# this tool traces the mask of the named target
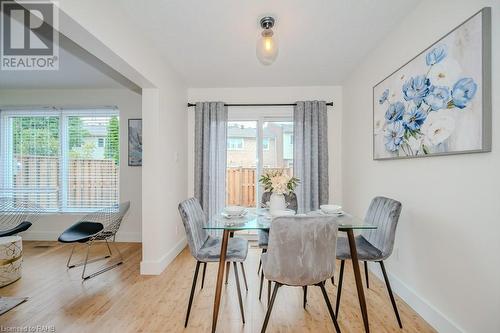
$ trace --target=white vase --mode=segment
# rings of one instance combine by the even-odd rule
[[[270,211],[283,210],[287,209],[286,208],[286,203],[284,194],[272,193],[270,197],[269,207]]]

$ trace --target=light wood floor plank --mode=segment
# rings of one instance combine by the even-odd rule
[[[201,281],[201,268],[188,328],[183,327],[195,263],[188,250],[184,250],[160,276],[140,276],[139,265],[141,258],[141,245],[134,243],[118,243],[126,260],[124,265],[84,282],[80,278],[81,268],[67,270],[65,266],[71,247],[53,242],[24,242],[24,264],[23,277],[13,284],[0,289],[0,296],[27,296],[30,300],[0,317],[0,324],[4,327],[21,326],[54,325],[57,332],[210,332],[214,290],[217,267],[216,263],[208,264],[204,289],[200,291]],[[307,311],[302,309],[302,288],[283,287],[279,290],[267,332],[334,332],[333,326],[319,288],[309,287]],[[245,326],[241,322],[233,273],[230,274],[229,284],[224,286],[217,332],[259,332],[265,315],[267,290],[265,284],[262,303],[258,301],[259,280],[256,273],[260,251],[252,248],[245,266],[250,290],[243,295],[246,320]],[[399,330],[384,284],[371,274],[370,289],[366,291],[371,332],[436,332],[398,297],[397,301],[405,329]],[[339,322],[343,332],[364,332],[350,263],[346,263]],[[335,303],[336,287],[327,282],[327,289],[331,302]],[[103,254],[105,248],[101,245],[94,249],[93,255]],[[91,265],[89,269],[98,269],[105,261]],[[74,260],[83,259],[83,246],[79,254]]]

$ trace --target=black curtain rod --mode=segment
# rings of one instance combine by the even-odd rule
[[[296,103],[281,103],[276,104],[224,104],[225,106],[232,107],[240,107],[253,106],[257,107],[266,106],[296,106]],[[188,103],[187,106],[190,107],[196,106],[196,104],[192,103]],[[329,102],[325,104],[328,106],[333,106],[333,102]]]

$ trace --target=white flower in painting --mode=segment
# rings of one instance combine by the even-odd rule
[[[429,146],[436,146],[441,143],[445,141],[453,132],[455,128],[455,123],[453,119],[444,112],[430,112],[421,128],[421,131],[424,135],[424,143]]]
[[[407,141],[409,147],[410,147],[412,155],[414,156],[418,155],[419,151],[420,153],[422,149],[423,138],[422,137],[418,138],[413,137],[415,136],[410,136]]]
[[[386,124],[385,119],[384,117],[376,116],[375,115],[374,122],[374,133],[377,134],[383,134],[385,129]]]
[[[448,57],[447,59],[432,66],[429,73],[428,77],[434,86],[446,86],[450,87],[459,80],[462,74],[462,67],[457,61],[452,58]]]

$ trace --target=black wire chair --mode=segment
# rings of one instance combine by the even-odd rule
[[[83,266],[82,279],[86,280],[112,269],[122,264],[124,260],[119,248],[114,244],[117,231],[119,230],[121,223],[130,206],[130,202],[127,201],[118,205],[111,206],[89,214],[85,216],[79,221],[64,231],[59,237],[59,242],[66,243],[72,243],[74,244],[67,262],[68,269]],[[111,249],[109,240],[111,239],[119,256],[119,261],[109,266],[103,268],[89,275],[85,275],[87,264],[110,258],[113,255]],[[109,254],[102,257],[89,260],[89,255],[90,249],[94,242],[104,241]],[[77,243],[85,243],[87,246],[86,256],[84,261],[76,264],[71,264],[71,260],[75,250]]]
[[[31,202],[11,197],[0,197],[0,237],[12,236],[29,229],[32,225],[34,223],[39,220],[41,213],[40,207]]]

